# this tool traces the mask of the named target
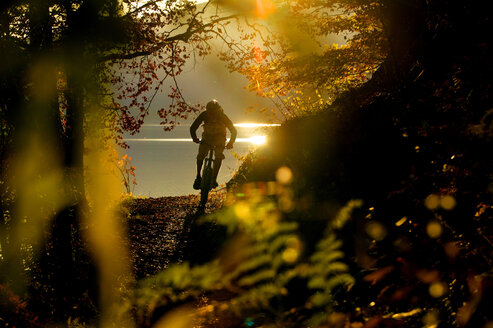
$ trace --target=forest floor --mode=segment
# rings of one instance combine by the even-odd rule
[[[192,222],[198,218],[197,210],[200,194],[183,196],[151,198],[135,198],[126,206],[129,211],[128,227],[129,245],[134,272],[137,278],[149,277],[163,270],[172,262],[180,262],[182,258],[182,253],[186,239],[186,231],[185,227],[187,222]],[[224,190],[211,193],[205,210],[205,214],[211,213],[222,207],[226,194]]]

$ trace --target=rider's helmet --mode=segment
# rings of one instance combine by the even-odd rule
[[[209,101],[206,106],[206,111],[210,113],[217,114],[222,112],[222,107],[221,107],[216,99],[212,99],[214,100]]]

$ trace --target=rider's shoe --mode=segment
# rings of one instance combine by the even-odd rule
[[[197,176],[194,182],[193,187],[196,190],[200,190],[201,184],[201,177],[199,176]]]

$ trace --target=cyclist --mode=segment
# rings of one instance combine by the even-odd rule
[[[217,187],[217,177],[222,161],[225,157],[223,153],[225,148],[232,149],[237,135],[236,129],[230,119],[224,113],[222,108],[215,99],[207,103],[206,110],[199,115],[192,124],[190,128],[190,133],[192,138],[195,143],[200,143],[197,158],[197,175],[192,188],[198,190],[201,186],[201,169],[205,158],[212,147],[214,147],[213,178],[213,188]],[[197,137],[196,132],[199,127],[203,123],[203,128],[202,141]],[[226,127],[230,132],[231,136],[230,140],[226,146]]]

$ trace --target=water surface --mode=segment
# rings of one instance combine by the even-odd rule
[[[173,131],[164,132],[162,127],[155,125],[144,125],[138,135],[125,137],[130,149],[122,150],[122,154],[128,154],[132,159],[132,165],[136,167],[136,177],[137,183],[133,191],[134,195],[153,197],[185,195],[199,193],[192,186],[196,173],[196,157],[198,149],[198,145],[192,142],[189,135],[189,125],[178,126]],[[237,140],[232,150],[225,150],[225,158],[217,179],[219,184],[224,184],[230,179],[241,163],[234,155],[243,156],[255,147],[260,147],[251,143],[253,136],[264,136],[269,127],[245,126],[237,126],[238,133]],[[200,128],[197,136],[201,135]]]

